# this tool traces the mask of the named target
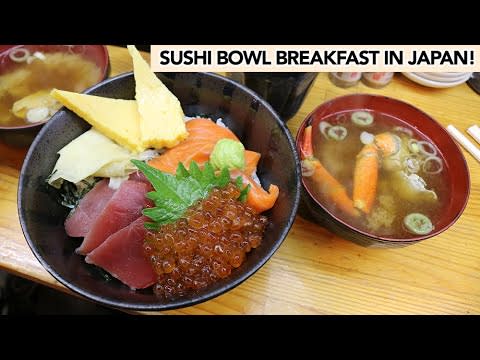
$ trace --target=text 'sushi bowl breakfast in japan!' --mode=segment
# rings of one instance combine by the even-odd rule
[[[453,223],[463,211],[468,197],[469,179],[466,163],[459,149],[443,128],[427,115],[409,105],[393,99],[370,95],[349,95],[334,99],[314,110],[302,125],[297,138],[297,147],[301,153],[303,182],[306,190],[305,199],[312,212],[323,213],[318,218],[335,232],[363,245],[384,247],[408,245],[440,233]],[[442,144],[441,149],[435,144]]]
[[[32,233],[42,232],[25,203],[25,196],[43,196],[27,189],[30,178],[28,167],[41,149],[31,150],[24,165],[20,182],[19,201],[21,223],[30,245],[41,262],[63,283],[96,301],[120,307],[142,309],[163,309],[189,305],[219,294],[238,284],[256,271],[273,253],[283,240],[293,221],[299,198],[299,167],[292,139],[278,117],[269,123],[252,122],[244,129],[230,119],[200,117],[196,111],[186,116],[179,101],[150,69],[134,46],[128,46],[134,65],[134,100],[115,99],[55,89],[50,92],[51,97],[92,125],[91,129],[81,120],[83,131],[68,135],[44,179],[45,187],[40,192],[54,194],[63,206],[71,210],[54,229],[72,250],[65,255],[76,264],[84,257],[86,270],[75,273],[83,287],[66,277],[73,276],[66,270],[61,276],[55,269],[66,265],[45,260],[45,248],[38,249]],[[286,142],[283,150],[274,155],[291,167],[290,173],[281,178],[270,175],[278,162],[265,151],[269,142],[255,145],[255,139],[244,138],[243,144],[232,130],[249,132],[248,127],[273,126],[272,132],[267,135],[272,141]],[[90,285],[88,278],[100,273],[107,280]],[[44,130],[31,148],[41,147]],[[115,293],[107,283],[113,283],[115,289],[122,285],[121,293]],[[211,79],[229,81],[212,74]],[[245,265],[248,270],[244,273],[239,273]],[[249,149],[249,144],[261,152]],[[100,86],[97,95],[103,95]],[[103,290],[95,290],[105,284]],[[229,283],[231,276],[236,281]],[[265,170],[262,160],[267,162]]]

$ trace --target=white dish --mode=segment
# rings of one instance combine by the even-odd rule
[[[452,76],[445,77],[444,78],[443,73],[424,73],[416,72],[415,75],[419,76],[428,80],[436,81],[439,82],[450,83],[459,81],[467,76],[469,77],[473,73],[458,73],[460,74],[454,77]]]
[[[463,75],[467,74],[467,72],[423,72],[422,74],[426,75],[430,75],[437,76],[445,78],[457,78],[462,76]]]
[[[415,82],[424,86],[436,88],[447,88],[456,86],[461,84],[467,81],[471,75],[469,73],[459,80],[457,80],[453,82],[440,82],[426,79],[413,73],[403,72],[402,74],[409,79]]]

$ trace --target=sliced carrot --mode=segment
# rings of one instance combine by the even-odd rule
[[[279,193],[279,189],[277,185],[271,184],[269,187],[268,192],[262,188],[259,184],[254,181],[251,176],[246,175],[245,173],[238,170],[232,170],[231,173],[231,178],[234,179],[241,175],[244,186],[250,184],[250,189],[247,196],[247,204],[253,208],[257,213],[261,213],[272,208],[277,200]]]
[[[353,202],[348,195],[344,186],[328,172],[328,170],[322,165],[318,159],[311,157],[311,158],[303,160],[305,166],[312,168],[314,170],[311,178],[316,185],[317,191],[325,198],[329,201],[333,202],[340,210],[349,215],[355,217],[359,216],[360,214],[353,204]]]
[[[383,157],[387,157],[397,153],[400,149],[401,144],[399,142],[398,137],[397,137],[389,132],[385,132],[375,136],[374,142],[377,147],[380,151]]]
[[[355,207],[367,214],[371,211],[375,200],[377,188],[379,164],[378,151],[374,144],[369,144],[364,146],[357,156],[354,172],[353,195],[353,202]]]

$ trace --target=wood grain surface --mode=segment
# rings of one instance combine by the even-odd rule
[[[471,194],[466,210],[454,226],[440,235],[415,245],[398,249],[366,249],[340,238],[320,227],[298,216],[285,242],[267,264],[247,281],[226,294],[193,307],[164,312],[168,314],[480,314],[480,164],[469,154],[464,152],[471,174]],[[287,124],[295,136],[301,120],[319,104],[334,97],[351,93],[372,93],[386,95],[411,103],[435,118],[443,125],[453,124],[465,134],[466,128],[475,123],[480,124],[480,97],[465,84],[449,89],[435,89],[423,87],[408,80],[400,74],[396,74],[392,83],[382,89],[371,89],[362,84],[349,89],[338,88],[329,81],[326,73],[320,73],[300,112]],[[0,268],[66,292],[71,293],[52,278],[35,259],[24,238],[18,220],[16,199],[19,172],[26,150],[12,148],[0,143]],[[111,76],[131,70],[132,64],[126,49],[110,46]]]

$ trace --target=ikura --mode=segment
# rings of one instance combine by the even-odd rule
[[[206,199],[200,201],[189,209],[185,216],[173,223],[161,226],[158,232],[148,232],[144,245],[144,251],[159,278],[153,289],[160,298],[173,299],[203,288],[221,279],[229,276],[234,269],[239,267],[245,259],[248,252],[260,245],[267,222],[267,217],[258,214],[249,205],[236,200],[241,192],[235,184],[231,183],[226,187],[222,189],[215,188]]]

